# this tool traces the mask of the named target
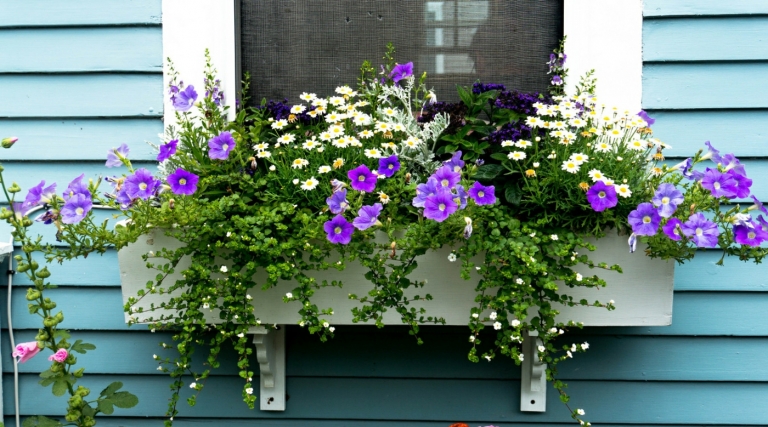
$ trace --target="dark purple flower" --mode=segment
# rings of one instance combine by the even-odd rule
[[[140,168],[134,172],[134,174],[127,177],[124,183],[125,194],[131,199],[139,198],[145,200],[146,200],[153,196],[160,182],[154,178],[148,170],[144,168]]]
[[[324,223],[324,230],[327,234],[327,237],[330,242],[336,244],[347,244],[351,241],[351,237],[354,230],[353,225],[348,222],[343,216],[337,215],[332,219]]]
[[[349,204],[346,197],[347,195],[347,190],[342,188],[334,193],[326,199],[326,202],[329,207],[330,212],[334,214],[340,214],[348,208]]]
[[[661,220],[661,217],[654,206],[651,203],[647,202],[646,203],[642,203],[628,215],[628,221],[632,228],[634,234],[651,236],[656,234],[658,228]]]
[[[750,188],[753,182],[752,179],[748,178],[744,175],[738,173],[733,169],[726,172],[726,175],[736,181],[735,197],[740,198],[747,198],[750,194]]]
[[[90,200],[91,194],[88,188],[88,185],[82,182],[85,174],[82,174],[69,183],[69,184],[63,195],[65,201],[76,194],[82,194],[86,195]]]
[[[506,91],[506,87],[502,84],[498,84],[492,83],[485,84],[478,82],[473,84],[472,92],[476,94],[481,94],[493,90]]]
[[[488,205],[496,203],[495,190],[495,186],[485,186],[476,180],[471,187],[468,192],[470,197],[474,200],[477,205]]]
[[[558,75],[553,75],[551,82],[552,85],[558,86],[563,84],[563,82],[562,78]]]
[[[367,166],[363,164],[347,172],[347,175],[351,182],[351,187],[356,190],[371,193],[375,188],[377,176],[371,172]]]
[[[692,239],[694,243],[699,247],[712,248],[717,246],[718,242],[719,231],[716,224],[706,219],[706,217],[701,213],[695,213],[689,217],[689,220],[682,224],[682,229],[684,234]]]
[[[58,212],[52,209],[50,209],[45,212],[39,215],[35,218],[35,221],[40,222],[42,222],[47,225],[52,223],[56,220],[57,220],[59,216]]]
[[[462,152],[458,151],[453,154],[452,158],[444,163],[444,165],[449,167],[455,172],[459,173],[464,166],[465,162],[461,160]]]
[[[229,154],[235,147],[236,143],[230,132],[224,131],[217,136],[212,138],[208,141],[209,151],[208,155],[212,159],[226,160]]]
[[[119,148],[115,149],[109,149],[105,166],[110,168],[115,167],[119,167],[123,166],[123,159],[127,158],[129,152],[129,148],[124,142]]]
[[[602,181],[598,181],[586,192],[586,197],[593,210],[600,212],[613,207],[617,205],[618,200],[615,188],[613,185],[607,185]]]
[[[668,183],[661,183],[659,186],[652,200],[653,204],[658,207],[661,217],[668,218],[674,213],[678,205],[682,204],[684,200],[683,194],[672,184]]]
[[[447,190],[443,190],[427,197],[425,201],[424,217],[440,222],[444,221],[449,216],[457,210],[458,206],[453,199],[453,195]]]
[[[61,209],[62,222],[66,224],[74,224],[82,221],[91,209],[92,207],[92,203],[91,198],[82,193],[78,193],[69,198]]]
[[[682,222],[676,218],[670,218],[667,222],[662,228],[663,231],[671,240],[678,241],[681,239],[680,230],[682,226]]]
[[[457,184],[451,191],[455,201],[459,207],[459,209],[463,209],[467,206],[468,193],[461,184]]]
[[[189,85],[183,90],[178,91],[177,93],[172,96],[172,101],[174,108],[178,111],[182,112],[186,112],[190,110],[193,106],[196,100],[198,95],[195,91],[193,85]]]
[[[432,175],[437,181],[440,187],[444,189],[452,189],[455,185],[459,183],[461,177],[461,173],[455,172],[451,166],[446,165],[441,167]]]
[[[46,204],[50,203],[55,195],[56,187],[55,183],[45,188],[45,181],[43,180],[37,185],[31,188],[28,192],[23,203],[26,210],[29,209],[41,203]]]
[[[399,170],[401,165],[398,159],[397,155],[392,155],[385,158],[379,158],[379,163],[378,174],[384,176],[388,178],[393,176],[395,172]]]
[[[175,139],[170,141],[166,144],[161,145],[159,148],[159,153],[157,157],[157,162],[162,162],[166,160],[176,153],[177,148],[178,140]]]
[[[707,169],[701,181],[702,188],[709,189],[714,197],[723,197],[732,198],[736,196],[738,182],[729,175],[721,173],[717,169],[707,168]]]
[[[365,230],[375,225],[378,221],[378,217],[383,208],[382,203],[376,203],[371,206],[362,206],[358,212],[358,216],[353,221],[354,227],[360,230]]]
[[[417,185],[416,192],[416,197],[413,199],[412,204],[415,207],[424,208],[426,199],[430,196],[437,193],[439,185],[437,181],[434,177],[429,177],[427,183]]]
[[[397,64],[392,70],[389,76],[393,81],[393,82],[397,83],[401,80],[409,77],[413,75],[413,62],[409,62],[405,64]]]
[[[652,126],[655,122],[655,119],[651,118],[647,113],[646,111],[642,110],[636,114],[646,122],[648,127]]]
[[[738,225],[733,227],[734,239],[735,242],[743,245],[754,246],[759,246],[764,241],[768,240],[768,232],[765,231],[760,224],[751,222],[747,225]]]
[[[183,195],[191,195],[195,193],[197,189],[197,184],[199,180],[198,176],[179,167],[175,172],[168,176],[167,180],[174,194]]]

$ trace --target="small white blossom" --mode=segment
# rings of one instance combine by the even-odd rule
[[[519,278],[518,278],[514,281],[519,285],[525,284],[524,283],[523,279]]]
[[[289,293],[286,293],[286,298],[291,299],[293,298],[293,296],[291,292],[287,292]]]
[[[452,254],[449,254],[447,258],[448,258],[449,262],[455,262],[457,259],[456,255],[454,253],[450,253]]]
[[[555,234],[554,234],[549,237],[553,240],[558,240],[558,236]]]
[[[520,321],[516,319],[515,319],[510,322],[511,326],[516,327],[520,325]]]
[[[546,348],[542,345],[541,345],[537,347],[538,351],[541,352],[545,352]]]
[[[524,356],[523,354],[519,354],[518,357],[518,358],[521,362],[524,361]]]
[[[474,337],[476,336],[471,335],[469,339],[470,342],[474,342],[476,338]]]
[[[491,320],[495,320],[497,318],[497,314],[495,311],[491,313],[489,317],[490,317]]]
[[[271,171],[275,171],[276,169],[275,165],[270,165],[269,170]]]
[[[589,344],[586,342],[582,344],[581,345],[582,350],[587,350],[589,348]]]
[[[324,322],[323,325],[324,328],[329,328],[329,326],[330,326],[328,322]]]
[[[572,352],[570,351],[566,351],[566,354],[568,358],[572,358],[573,356],[572,357]]]
[[[500,322],[496,322],[493,324],[493,328],[496,330],[500,330],[502,328],[502,324]]]
[[[229,269],[225,266],[221,266],[220,270],[222,273],[226,273],[228,270]]]
[[[585,415],[585,411],[582,409],[578,409],[576,410],[577,414],[582,416]]]
[[[335,331],[335,327],[330,327],[328,328],[330,332],[334,332]]]
[[[242,333],[240,333],[236,335],[240,338],[243,338],[245,336],[244,333],[240,332]]]
[[[478,313],[474,313],[473,312],[472,317],[476,319],[479,318],[479,317]]]
[[[492,357],[490,355],[486,355],[482,357],[486,358],[486,359],[489,363],[492,359]]]
[[[248,395],[252,395],[253,393],[253,388],[246,388],[245,391]]]
[[[550,329],[549,332],[550,333],[555,334],[553,333],[557,333],[557,328],[554,328],[554,327]]]
[[[158,371],[162,371],[163,370],[162,366],[158,366],[157,369]]]
[[[582,281],[583,277],[581,274],[577,273],[576,276],[576,281]]]
[[[192,389],[195,389],[197,384],[195,382],[191,382],[193,383],[190,383],[189,387]]]

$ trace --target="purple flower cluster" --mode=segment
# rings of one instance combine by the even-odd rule
[[[536,110],[533,106],[534,103],[541,102],[547,103],[550,101],[550,97],[540,98],[540,93],[534,92],[531,93],[515,91],[502,91],[493,102],[494,105],[499,108],[510,110],[527,115],[531,115],[535,114]]]
[[[61,221],[66,224],[74,224],[82,221],[92,208],[92,197],[87,184],[83,183],[84,174],[81,174],[70,183],[63,194],[65,202],[60,211]]]
[[[258,106],[256,109],[265,110],[269,113],[270,117],[272,117],[276,120],[288,119],[291,114],[291,109],[293,104],[288,104],[288,99],[284,99],[283,102],[271,100],[265,105]],[[310,124],[317,121],[307,114],[316,107],[310,107],[305,111],[294,116],[303,124]]]
[[[506,87],[502,84],[489,83],[485,84],[480,82],[477,82],[473,84],[472,92],[475,94],[481,94],[493,90],[506,91]]]
[[[210,90],[206,90],[205,95],[206,98],[210,98],[214,103],[215,105],[220,106],[224,103],[224,92],[220,88],[221,80],[217,79],[214,82],[213,86]],[[208,83],[207,79],[204,79],[204,83],[207,84]]]
[[[488,139],[492,144],[499,145],[506,140],[516,141],[520,139],[524,139],[528,140],[533,139],[532,129],[522,121],[515,122],[511,122],[504,125],[499,129],[489,134]]]
[[[563,68],[567,58],[567,54],[563,53],[558,54],[552,53],[547,63],[549,67],[549,73],[555,72],[559,69]]]
[[[437,114],[446,113],[449,115],[450,123],[448,127],[445,131],[446,134],[452,134],[462,127],[466,124],[465,117],[468,111],[467,106],[462,102],[456,103],[440,102],[436,102],[427,105],[423,110],[417,121],[420,123],[427,123],[432,121]]]

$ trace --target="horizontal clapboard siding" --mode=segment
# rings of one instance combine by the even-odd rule
[[[69,2],[63,2],[55,0],[26,0],[22,1],[3,1],[0,5],[0,27],[40,27],[63,26],[93,26],[126,25],[156,25],[161,23],[161,14],[162,0],[81,0]]]
[[[734,0],[725,2],[720,0],[644,0],[644,16],[647,18],[672,18],[692,16],[701,16],[768,15],[768,4],[760,0]]]

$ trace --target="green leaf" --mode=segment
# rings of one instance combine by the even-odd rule
[[[464,87],[460,86],[457,85],[457,88],[458,94],[463,103],[469,107],[473,106],[472,105],[472,97],[471,93],[467,91]]]
[[[508,203],[515,205],[519,205],[521,201],[521,195],[516,188],[512,186],[508,186],[505,191],[505,198]]]
[[[107,415],[111,415],[114,411],[114,407],[112,401],[108,399],[98,400],[98,410],[103,413]]]
[[[122,382],[116,381],[107,386],[100,394],[100,396],[105,397],[109,397],[111,396],[121,388],[122,388],[123,384]]]
[[[129,392],[125,391],[121,391],[114,394],[110,399],[114,405],[120,408],[131,408],[135,406],[139,403],[138,397]]]
[[[64,425],[61,422],[44,416],[35,416],[26,418],[22,424],[23,427],[60,427]]]
[[[491,180],[500,174],[504,169],[501,165],[495,164],[487,164],[478,168],[476,172],[473,177],[477,180]]]
[[[52,393],[56,396],[61,396],[65,394],[68,390],[68,382],[66,377],[57,377],[54,382],[52,389]]]
[[[85,416],[91,417],[95,416],[96,412],[96,410],[88,404],[86,403],[81,409],[82,414]]]
[[[67,339],[71,338],[71,336],[67,330],[59,329],[53,335],[57,338],[63,339]]]
[[[92,344],[82,342],[82,340],[77,340],[70,348],[71,351],[74,351],[83,354],[87,353],[87,351],[96,349],[96,346]]]
[[[503,161],[508,159],[507,154],[501,153],[492,153],[490,157],[497,160]]]

